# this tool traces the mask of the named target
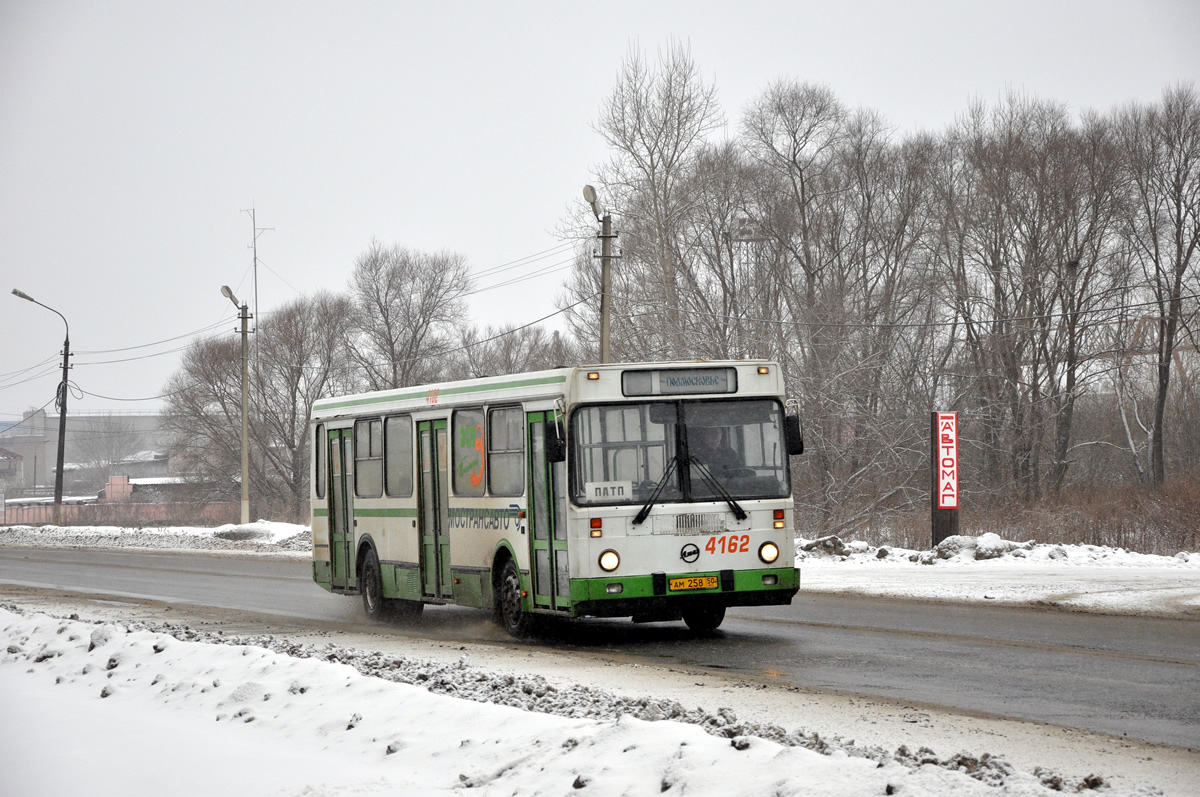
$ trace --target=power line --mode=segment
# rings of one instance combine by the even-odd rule
[[[124,402],[139,402],[160,400],[172,396],[177,395],[186,391],[174,391],[155,396],[139,398],[123,398],[107,396],[102,395],[88,391],[80,390],[83,394],[104,400]]]
[[[47,369],[24,379],[4,384],[0,384],[0,390],[16,387],[36,381],[45,377],[59,372],[59,366],[52,366]]]
[[[472,276],[478,278],[490,276],[558,254],[564,250],[574,246],[574,242],[569,241],[551,248],[490,268],[477,272]]]
[[[0,379],[6,378],[10,376],[16,376],[46,365],[57,362],[58,357],[56,355],[47,358],[29,367],[1,374],[0,375]]]
[[[570,260],[560,261],[540,268],[536,271],[498,283],[477,289],[469,292],[463,295],[470,296],[500,288],[505,287],[569,268],[576,262],[573,256]]]
[[[151,347],[195,336],[214,329],[220,325],[225,323],[226,319],[223,318],[217,322],[193,331],[151,343],[141,344],[133,346],[106,350],[96,350],[86,351],[76,350],[73,354],[80,355],[90,355],[111,354]]]
[[[697,310],[687,310],[689,315],[723,319],[736,319],[758,323],[814,328],[876,329],[925,328],[945,327],[963,323],[962,318],[951,321],[917,322],[838,322],[802,321],[744,316],[734,316]],[[1046,320],[1072,315],[1118,313],[1126,310],[1159,305],[1159,301],[1144,302],[1113,307],[1088,308],[1074,311],[1025,316],[1004,317],[972,320],[979,325]],[[671,308],[664,304],[614,294],[614,298],[618,298],[635,305],[668,311],[682,312],[681,308]],[[1180,301],[1200,298],[1200,293],[1179,296]]]
[[[29,412],[21,421],[10,426],[0,431],[6,434],[11,431],[20,427],[29,421],[33,419],[36,414],[46,409],[56,399],[52,398],[40,407]],[[2,439],[4,435],[0,435],[0,439]]]

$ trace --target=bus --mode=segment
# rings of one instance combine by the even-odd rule
[[[799,589],[799,571],[794,566],[794,529],[789,458],[804,450],[799,418],[785,407],[784,380],[777,363],[763,361],[606,364],[473,379],[329,398],[316,402],[312,412],[311,517],[314,581],[329,592],[360,597],[368,617],[416,619],[426,604],[456,604],[488,610],[512,636],[526,636],[540,617],[629,617],[637,622],[682,620],[693,630],[710,633],[722,623],[727,607],[788,604]]]

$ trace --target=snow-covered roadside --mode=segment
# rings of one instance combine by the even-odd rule
[[[50,617],[9,606],[0,609],[0,707],[6,729],[0,751],[0,791],[25,795],[78,793],[122,795],[167,792],[174,794],[564,794],[579,790],[592,794],[853,795],[1049,795],[1059,788],[1107,788],[1109,794],[1156,794],[1150,787],[1111,788],[1101,777],[1065,785],[1051,772],[1020,772],[1000,758],[964,753],[941,757],[924,750],[841,747],[777,728],[740,726],[727,712],[665,718],[688,710],[666,700],[625,701],[596,690],[563,691],[539,679],[478,671],[465,660],[446,665],[264,639],[226,641],[182,628],[155,629]],[[499,704],[525,701],[552,691],[562,709],[555,715]],[[476,700],[464,700],[415,686],[424,682],[472,689]]]
[[[834,536],[796,542],[796,562],[801,571],[802,591],[837,592],[939,601],[1048,606],[1092,612],[1163,616],[1200,615],[1200,553],[1181,552],[1172,557],[1140,554],[1120,549],[1087,545],[1056,545],[1009,541],[990,533],[977,537],[955,536],[926,551],[870,546],[860,541],[845,542]]]
[[[43,526],[18,526],[0,527],[0,546],[23,547],[135,548],[171,550],[200,550],[212,552],[247,553],[311,558],[312,545],[311,534],[306,526],[270,521],[260,520],[249,524],[230,524],[217,527],[177,527]]]

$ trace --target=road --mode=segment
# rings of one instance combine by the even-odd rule
[[[792,606],[731,611],[719,633],[708,637],[694,635],[680,623],[636,625],[620,619],[550,623],[532,643],[544,650],[577,651],[742,676],[767,683],[917,702],[974,714],[1023,719],[1200,750],[1200,620],[1109,616],[992,606],[956,605],[802,593]],[[275,615],[321,626],[367,627],[357,600],[327,594],[311,582],[308,562],[274,558],[215,556],[196,553],[0,548],[0,582]],[[390,626],[389,633],[485,644],[512,644],[498,628],[482,622],[483,612],[455,607],[429,607],[417,626]]]

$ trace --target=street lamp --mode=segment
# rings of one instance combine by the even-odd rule
[[[610,303],[611,277],[610,272],[611,242],[614,237],[611,230],[612,223],[611,214],[605,210],[602,216],[595,188],[586,184],[583,189],[583,197],[589,204],[597,220],[601,222],[601,263],[602,267],[601,280],[600,335],[600,363],[610,363]]]
[[[53,523],[57,526],[61,525],[62,517],[61,509],[62,505],[64,465],[66,423],[68,396],[69,392],[68,383],[69,359],[69,325],[65,317],[58,311],[34,299],[18,289],[12,289],[14,295],[50,310],[62,318],[66,329],[63,348],[62,377],[58,390],[56,401],[60,414],[57,447],[57,465],[53,511]]]
[[[233,303],[239,310],[241,325],[242,346],[241,359],[242,372],[241,377],[241,524],[250,523],[249,498],[248,419],[248,324],[249,316],[247,304],[238,302],[236,297],[228,286],[222,286],[221,293]]]

